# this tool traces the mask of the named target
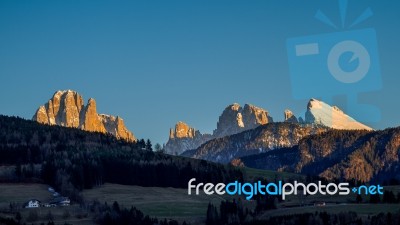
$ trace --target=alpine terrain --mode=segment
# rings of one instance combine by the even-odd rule
[[[194,143],[195,138],[185,138],[185,146],[177,144],[183,142],[184,139],[174,138],[174,145],[170,145],[172,138],[167,144],[168,150],[180,152],[185,148],[187,149],[181,155],[190,157],[223,163],[227,163],[238,157],[262,153],[281,148],[293,147],[298,144],[300,140],[308,136],[316,134],[321,134],[332,129],[337,130],[358,130],[373,131],[371,128],[355,120],[346,114],[336,106],[331,106],[321,101],[311,98],[307,105],[307,110],[305,114],[305,121],[301,117],[297,118],[290,110],[284,110],[284,122],[273,122],[267,111],[257,107],[246,104],[243,109],[237,104],[229,105],[220,116],[217,127],[212,136],[208,136],[200,141]],[[189,140],[191,145],[187,144]]]
[[[57,125],[67,127],[78,128],[87,131],[104,133],[108,133],[118,138],[130,141],[135,141],[136,139],[132,132],[127,129],[122,118],[104,114],[98,114],[97,111],[95,99],[90,98],[86,106],[84,104],[83,97],[77,92],[70,90],[63,91],[57,91],[53,96],[46,104],[39,107],[32,119],[42,124]]]
[[[261,125],[273,122],[272,118],[267,111],[263,109],[250,104],[245,104],[243,108],[239,104],[235,103],[226,107],[219,118],[216,129],[213,132],[213,134],[202,134],[198,131],[190,127],[183,122],[178,122],[175,127],[175,129],[171,129],[170,132],[169,139],[165,147],[165,152],[169,154],[180,154],[188,150],[197,148],[202,144],[212,139],[226,136],[239,133],[243,131],[253,129]]]

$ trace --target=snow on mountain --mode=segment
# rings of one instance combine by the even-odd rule
[[[321,101],[315,99],[311,99],[308,104],[306,113],[305,118],[306,123],[322,125],[335,129],[346,130],[373,130],[373,129],[357,121],[343,112],[342,110],[335,106],[331,106]]]
[[[214,139],[226,137],[246,131],[251,130],[263,125],[274,123],[272,118],[266,110],[246,103],[243,108],[239,104],[235,103],[226,107],[219,118],[217,126],[212,135],[208,134],[203,134],[180,121],[175,128],[170,130],[170,137],[166,145],[166,153],[173,154],[180,154],[188,150],[192,150],[191,154],[185,154],[189,156],[196,153],[192,151],[198,149],[205,143]],[[373,129],[355,120],[346,114],[336,106],[331,106],[323,102],[316,99],[311,99],[308,103],[304,121],[301,117],[297,118],[290,110],[285,110],[284,115],[284,122],[298,124],[302,127],[307,127],[316,128],[323,127],[344,130],[373,130]],[[285,133],[280,133],[280,126],[287,127],[283,124],[277,124],[277,129],[272,131],[259,142],[266,142],[262,144],[263,148],[274,149],[278,146],[281,145],[275,141],[281,138],[285,139]],[[199,158],[210,159],[217,155],[207,156],[207,152],[203,147],[202,153],[197,155]],[[297,143],[293,142],[281,146],[292,146]],[[310,132],[300,135],[302,137],[307,136]],[[252,147],[252,140],[246,144]],[[230,158],[225,155],[224,161]],[[234,140],[242,143],[242,140],[236,139]],[[232,150],[235,143],[229,148]],[[284,132],[293,132],[287,130]],[[232,155],[238,155],[231,152]],[[218,157],[222,157],[220,154]]]

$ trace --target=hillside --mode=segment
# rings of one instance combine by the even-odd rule
[[[315,175],[331,180],[339,179],[354,180],[363,182],[376,181],[388,181],[396,179],[400,181],[400,164],[399,160],[400,156],[400,128],[393,128],[380,131],[347,131],[331,130],[325,133],[317,135],[311,135],[300,140],[299,144],[289,148],[284,148],[261,154],[241,158],[242,163],[247,166],[262,169],[266,169],[284,171]]]
[[[165,152],[169,154],[178,155],[183,155],[189,157],[202,158],[213,161],[225,163],[233,157],[248,155],[254,153],[248,152],[243,152],[243,147],[242,143],[249,143],[248,145],[257,145],[261,152],[263,152],[268,149],[274,149],[278,147],[284,147],[293,146],[298,138],[294,137],[293,140],[287,140],[287,136],[288,131],[284,131],[288,126],[283,125],[271,117],[267,110],[250,104],[245,104],[243,108],[239,104],[235,103],[225,108],[218,120],[216,129],[210,134],[205,134],[181,121],[176,124],[174,129],[170,129],[169,139],[165,146]],[[283,114],[284,118],[283,122],[296,124],[306,128],[327,128],[341,130],[373,130],[373,128],[367,126],[357,121],[336,106],[332,106],[322,101],[313,98],[308,101],[305,115],[301,115],[297,118],[290,109],[285,110]],[[262,143],[258,143],[250,144],[247,136],[240,139],[240,135],[232,141],[230,137],[245,131],[255,132],[250,131],[260,126],[266,126],[275,122],[277,128],[275,133],[264,138]],[[230,143],[211,151],[216,153],[204,153],[207,149],[216,147],[215,144],[220,143],[222,139]],[[194,148],[202,152],[198,154],[193,154]],[[230,152],[220,149],[226,147],[231,148]],[[200,147],[207,142],[206,149]],[[299,132],[300,138],[305,136]],[[280,146],[280,142],[286,142]],[[280,125],[284,129],[279,129]],[[316,129],[317,133],[320,132]]]
[[[101,185],[106,182],[131,185],[186,188],[188,180],[195,177],[200,181],[217,183],[229,180],[242,180],[243,175],[238,168],[211,163],[205,161],[167,155],[144,149],[140,142],[128,142],[118,139],[112,135],[94,132],[87,132],[79,129],[45,125],[35,122],[13,117],[0,116],[0,165],[17,165],[15,174],[9,174],[1,179],[7,181],[24,180],[34,177],[57,188],[60,192],[79,201],[80,197],[79,191]]]
[[[284,122],[286,123],[271,123],[257,127],[257,128],[239,133],[234,135],[214,139],[207,142],[196,149],[183,153],[183,156],[189,157],[222,163],[229,163],[232,159],[248,155],[257,154],[285,147],[291,147],[298,144],[301,139],[312,134],[319,134],[325,132],[328,128],[321,126],[290,123]]]

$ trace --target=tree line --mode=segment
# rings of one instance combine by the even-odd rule
[[[167,155],[160,152],[153,152],[151,141],[142,139],[133,143],[117,139],[111,135],[93,132],[87,132],[79,129],[45,125],[15,117],[0,116],[0,164],[16,165],[16,177],[31,177],[36,175],[46,183],[52,185],[64,195],[81,202],[80,191],[98,186],[108,182],[129,185],[187,188],[187,182],[195,176],[199,182],[211,182],[216,183],[236,180],[243,181],[243,175],[239,168],[212,163],[206,161]]]

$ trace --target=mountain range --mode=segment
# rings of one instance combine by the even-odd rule
[[[135,141],[136,139],[132,132],[127,129],[122,118],[118,116],[114,116],[103,114],[98,114],[95,99],[91,98],[88,101],[86,107],[84,104],[83,97],[75,91],[69,90],[57,91],[47,103],[39,107],[33,117],[33,120],[43,124],[56,125],[67,127],[78,128],[87,131],[104,133],[108,133],[118,138],[130,141]]]
[[[202,133],[198,130],[181,121],[176,124],[174,128],[170,129],[168,142],[164,147],[165,153],[237,166],[244,166],[262,169],[308,174],[317,176],[330,180],[344,179],[364,182],[384,180],[391,178],[400,179],[398,172],[400,168],[400,128],[395,128],[377,131],[357,121],[335,106],[331,106],[316,99],[310,99],[304,118],[295,116],[290,110],[284,110],[284,122],[275,122],[267,110],[247,103],[243,107],[236,103],[227,106],[220,115],[214,131],[210,134]],[[48,125],[57,125],[86,131],[110,134],[118,139],[135,143],[136,139],[132,132],[127,129],[121,117],[97,113],[96,101],[91,97],[85,106],[82,96],[77,92],[70,90],[56,92],[48,102],[38,108],[32,120]]]
[[[172,132],[166,147],[180,147],[180,151],[186,148],[181,155],[187,157],[238,166],[245,166],[259,169],[307,174],[330,180],[351,180],[361,182],[380,182],[400,179],[400,128],[391,128],[384,130],[376,131],[347,115],[336,106],[331,106],[321,101],[314,99],[309,100],[304,119],[298,118],[289,110],[284,111],[284,122],[274,122],[266,110],[246,104],[243,110],[237,103],[227,107],[219,118],[216,130],[211,134],[203,134],[180,121]],[[186,145],[179,145],[183,139]]]
[[[188,150],[193,149],[210,140],[242,132],[242,131],[249,130],[274,121],[266,110],[246,103],[243,109],[239,104],[235,103],[234,104],[227,106],[223,111],[217,123],[217,127],[213,132],[213,134],[202,134],[201,132],[181,121],[176,124],[174,129],[171,128],[168,142],[166,143],[165,150],[166,153],[179,155]]]
[[[301,138],[311,134],[320,133],[329,129],[350,130],[373,130],[373,129],[357,121],[346,114],[336,106],[331,106],[323,102],[316,99],[310,99],[307,105],[307,110],[305,114],[305,119],[296,117],[290,110],[285,110],[284,115],[284,122],[297,125],[289,125],[282,123],[274,123],[273,119],[269,114],[267,110],[248,104],[242,108],[239,104],[235,103],[226,107],[223,111],[217,123],[217,127],[212,134],[203,134],[181,121],[176,124],[175,129],[171,129],[169,139],[165,147],[166,153],[173,154],[182,154],[185,156],[211,160],[218,162],[227,162],[233,158],[246,154],[250,154],[248,146],[258,146],[251,151],[257,149],[261,152],[281,147],[287,147],[295,145]],[[226,142],[231,143],[217,148],[215,142],[221,142],[221,137]],[[256,127],[262,127],[259,131]],[[268,124],[274,124],[269,127]]]
[[[236,158],[249,155],[258,154],[269,151],[285,147],[291,147],[298,144],[301,139],[312,134],[320,134],[329,130],[326,127],[317,125],[307,125],[285,122],[281,122],[277,123],[269,123],[250,130],[245,131],[240,133],[220,138],[216,138],[206,142],[195,149],[186,151],[182,154],[183,156],[206,160],[221,163],[227,163]]]
[[[292,172],[314,175],[330,180],[353,180],[363,182],[380,182],[390,180],[400,179],[400,160],[400,128],[391,128],[380,131],[352,130],[336,130],[332,129],[324,133],[317,135],[311,135],[300,140],[299,143],[291,147],[277,149],[273,151],[269,151],[261,154],[245,156],[231,161],[236,165],[268,170]]]

